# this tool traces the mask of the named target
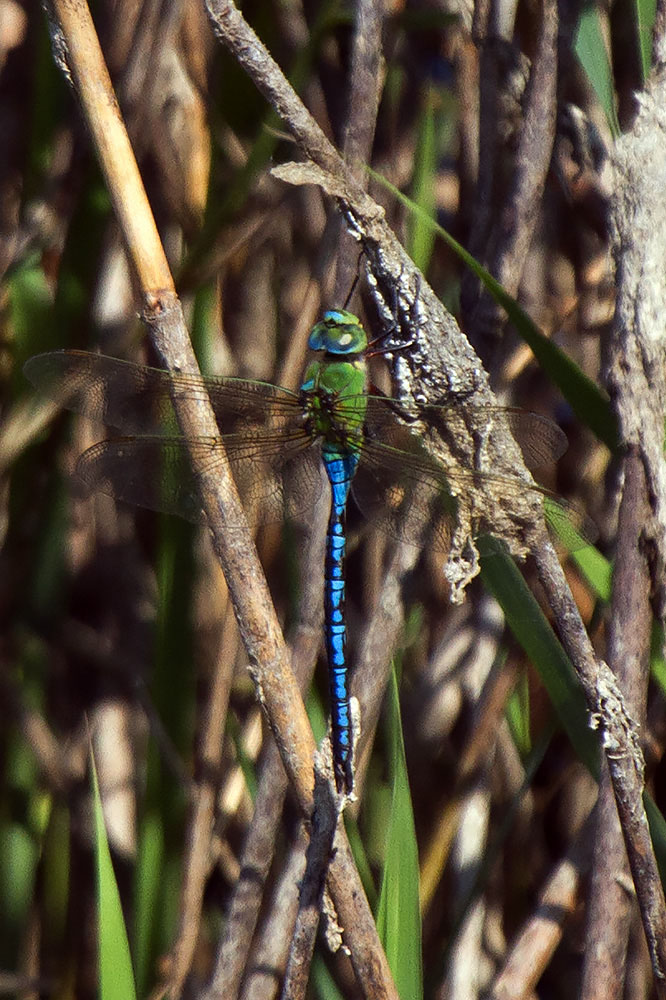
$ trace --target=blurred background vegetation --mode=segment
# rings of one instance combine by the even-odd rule
[[[0,702],[0,967],[7,992],[86,997],[97,991],[96,906],[88,752],[92,735],[107,826],[141,997],[169,973],[168,957],[178,923],[196,749],[212,679],[221,670],[230,688],[215,827],[191,978],[193,994],[210,973],[253,808],[257,762],[267,741],[223,582],[205,533],[168,518],[80,494],[72,475],[74,461],[103,431],[35,399],[22,375],[23,361],[37,352],[66,346],[156,364],[138,317],[135,289],[99,170],[75,97],[53,62],[46,20],[36,5],[0,0],[1,397]],[[553,945],[538,957],[538,996],[570,997],[580,972],[587,827],[597,787],[563,734],[536,669],[504,626],[501,611],[476,580],[463,606],[451,608],[440,565],[426,551],[403,587],[406,624],[396,650],[406,762],[422,869],[423,963],[427,996],[488,991],[520,929],[527,926],[546,881],[572,851],[575,875],[560,899]],[[298,155],[278,120],[213,34],[203,6],[193,0],[163,6],[122,0],[94,5],[93,16],[204,372],[247,376],[297,388],[306,360],[307,331],[333,299],[338,222],[334,206],[315,187],[291,188],[270,177],[270,166]],[[561,10],[557,137],[537,225],[517,297],[536,322],[593,380],[603,383],[602,346],[613,312],[613,285],[607,244],[604,146],[632,114],[631,94],[646,71],[643,43],[628,5],[593,13],[588,35],[577,10]],[[383,33],[383,87],[371,164],[487,264],[490,228],[479,223],[479,49],[472,36],[472,9],[448,0],[397,2],[388,9]],[[491,350],[475,310],[475,292],[455,255],[378,183],[370,186],[408,250],[485,358],[502,401],[549,415],[567,431],[571,448],[544,483],[585,509],[598,526],[602,548],[613,543],[615,487],[608,451],[577,421],[510,326]],[[326,133],[340,146],[346,120],[354,10],[350,4],[252,1],[242,9]],[[499,213],[510,184],[517,122],[541,16],[537,4],[523,0],[494,46],[503,97],[493,207]],[[372,903],[390,859],[385,838],[391,808],[393,728],[381,727],[353,825]],[[291,931],[288,919],[275,921],[272,909],[296,825],[288,800],[242,995],[274,996]],[[256,539],[279,614],[289,637],[309,590],[320,586],[320,568],[308,568],[302,536],[266,530]],[[383,588],[381,545],[352,513],[348,597],[352,659]],[[312,996],[358,996],[347,959],[320,949],[310,987]],[[570,566],[570,580],[595,642],[604,649],[604,615],[591,586]],[[321,662],[308,700],[317,738],[325,732],[326,678]],[[649,966],[637,931],[630,956],[635,995],[647,995]],[[274,968],[252,975],[267,934],[279,937]],[[371,307],[363,317],[375,337],[383,331]],[[385,367],[376,361],[375,379],[390,392]]]

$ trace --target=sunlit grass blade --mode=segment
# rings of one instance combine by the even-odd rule
[[[428,91],[424,97],[418,125],[419,133],[412,188],[415,202],[426,217],[434,221],[435,203],[434,180],[436,172],[437,152],[436,148],[434,94]],[[425,273],[429,264],[435,240],[435,236],[432,226],[424,224],[421,213],[412,217],[407,246],[408,253],[419,269]]]
[[[393,791],[387,838],[385,861],[377,915],[377,926],[401,1000],[420,1000],[423,995],[423,985],[418,853],[411,800],[407,775],[396,678],[394,671],[388,691],[388,703],[389,757]]]
[[[611,595],[613,566],[611,562],[596,549],[566,517],[559,516],[547,518],[551,529],[557,534],[559,542],[576,563],[580,571],[589,585],[595,592],[599,599],[606,602],[610,601]],[[557,510],[557,502],[547,497],[543,499],[547,515],[550,510]]]
[[[598,598],[605,602],[609,602],[611,597],[613,565],[595,546],[589,545],[574,551],[571,557],[577,565],[587,583],[595,592]]]
[[[600,22],[600,11],[591,4],[582,11],[574,38],[574,50],[592,86],[603,109],[612,135],[616,139],[620,134],[620,128],[617,116],[615,90],[611,66]]]
[[[650,73],[652,58],[652,36],[656,11],[656,0],[634,0],[634,5],[642,74],[644,83],[647,79]]]
[[[99,934],[99,975],[101,1000],[134,1000],[136,994],[128,939],[116,880],[107,839],[97,775],[92,752],[90,758],[92,782],[96,867],[97,871]]]
[[[435,222],[410,199],[382,176],[368,168],[372,177],[384,186],[404,205],[413,213],[419,216],[424,226],[430,226],[477,276],[494,299],[505,311],[519,334],[528,345],[544,371],[561,392],[580,421],[587,426],[613,451],[617,450],[619,438],[616,419],[607,398],[595,383],[584,374],[574,361],[545,335],[519,305],[475,258],[444,229]]]
[[[589,727],[586,703],[569,659],[514,562],[501,544],[492,538],[485,537],[479,542],[482,553],[482,579],[498,601],[504,612],[509,627],[539,674],[561,724],[579,757],[594,776],[598,775],[598,740]]]

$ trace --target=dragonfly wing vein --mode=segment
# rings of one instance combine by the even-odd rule
[[[145,437],[110,439],[99,443],[86,451],[78,461],[76,471],[90,492],[99,491],[125,502],[182,517],[197,524],[205,521],[197,479],[193,470],[193,462],[205,474],[214,474],[224,461],[222,444],[246,512],[260,523],[269,523],[293,517],[313,504],[321,488],[319,454],[305,435],[288,439],[266,438],[260,446],[233,435],[219,439],[205,438],[187,441],[182,438]]]
[[[41,391],[64,407],[125,432],[152,435],[173,433],[178,430],[173,402],[175,396],[192,400],[210,400],[222,432],[240,431],[250,424],[265,427],[274,424],[285,429],[303,422],[302,409],[298,395],[282,387],[235,378],[205,378],[193,375],[173,373],[87,352],[59,351],[39,355],[30,359],[24,369],[27,378]]]

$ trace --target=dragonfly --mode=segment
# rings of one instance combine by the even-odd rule
[[[548,497],[552,495],[516,475],[496,475],[476,468],[446,469],[425,446],[422,425],[455,426],[465,402],[427,405],[408,415],[395,399],[372,392],[368,377],[368,336],[359,318],[345,309],[333,309],[311,328],[308,344],[318,358],[310,363],[298,392],[263,381],[229,377],[204,377],[169,372],[92,353],[66,350],[45,353],[29,359],[23,371],[35,388],[64,406],[129,435],[99,441],[79,458],[75,471],[91,491],[100,491],[125,502],[181,516],[196,523],[206,522],[193,466],[213,472],[226,454],[244,507],[261,523],[305,516],[323,489],[322,465],[330,484],[330,510],[327,529],[324,586],[325,642],[329,671],[332,750],[337,792],[352,795],[354,783],[353,741],[345,612],[346,515],[350,493],[362,514],[382,531],[407,543],[422,544],[426,533],[434,550],[449,551],[460,497],[484,486],[509,502],[528,493]],[[504,422],[520,443],[526,465],[535,467],[558,458],[568,446],[564,433],[547,418],[519,410],[483,407],[484,421]],[[186,439],[178,432],[173,397],[209,398],[221,432],[219,438]],[[566,518],[562,506],[551,503],[548,508]]]

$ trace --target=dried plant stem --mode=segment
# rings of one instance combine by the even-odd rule
[[[299,910],[291,945],[282,992],[282,1000],[302,1000],[307,989],[310,967],[314,950],[327,871],[331,856],[338,819],[337,811],[333,808],[327,788],[318,775],[315,784],[315,807],[312,817],[306,869],[301,882],[299,897]]]
[[[238,996],[259,914],[266,879],[272,862],[276,836],[287,786],[286,776],[275,745],[269,744],[260,771],[256,805],[250,829],[245,841],[241,858],[241,872],[226,914],[225,929],[219,944],[214,971],[209,984],[202,994],[202,1000],[210,1000],[222,996],[230,999]]]
[[[57,54],[63,70],[71,78],[79,98],[99,159],[133,266],[142,289],[154,296],[161,292],[174,292],[174,285],[125,126],[113,90],[110,78],[88,8],[81,0],[70,3],[55,0],[50,9],[60,34],[55,37],[61,48]]]
[[[590,864],[590,839],[592,818],[588,818],[576,840],[566,856],[555,868],[546,882],[534,913],[521,930],[513,943],[503,967],[496,977],[489,995],[494,1000],[519,1000],[534,995],[534,991],[555,950],[561,942],[564,923],[574,912],[579,899],[580,883]]]
[[[482,107],[484,118],[480,132],[482,141],[490,147],[488,156],[481,155],[479,188],[477,192],[477,209],[473,224],[474,242],[489,271],[512,296],[517,294],[539,213],[556,133],[558,12],[555,0],[543,0],[539,39],[522,102],[522,115],[509,190],[501,193],[502,203],[497,203],[497,178],[502,172],[496,161],[508,152],[500,149],[496,135],[499,101],[497,53],[493,45],[493,31],[485,24],[481,61],[490,74],[487,78],[482,71]],[[485,346],[484,359],[494,372],[498,364],[498,340],[504,321],[504,313],[487,292],[483,291],[469,313],[466,323],[474,343]],[[468,272],[463,281],[467,287],[478,286],[478,280]]]
[[[254,813],[243,847],[240,876],[234,888],[217,951],[213,973],[203,996],[204,1000],[211,1000],[222,995],[229,1000],[238,996],[247,966],[264,893],[265,883],[272,863],[287,785],[286,777],[275,743],[268,743],[261,766]],[[292,666],[302,690],[309,684],[321,639],[321,622],[323,611],[323,575],[326,523],[329,516],[323,494],[315,508],[313,528],[303,561],[310,567],[310,574],[319,576],[303,588],[298,627],[292,642]],[[297,889],[292,883],[295,898]]]
[[[534,553],[540,580],[555,616],[557,629],[567,652],[576,668],[594,724],[601,732],[602,745],[609,768],[619,816],[651,956],[656,985],[660,996],[665,995],[663,971],[666,967],[666,913],[662,888],[643,802],[644,780],[644,765],[636,724],[630,716],[614,675],[605,662],[597,660],[549,538],[544,538],[542,544]]]
[[[664,571],[666,564],[666,467],[663,450],[663,415],[666,407],[665,342],[663,319],[666,308],[663,269],[666,211],[662,194],[666,180],[666,82],[662,70],[656,71],[640,98],[639,110],[631,130],[617,142],[613,152],[615,189],[611,203],[611,231],[617,271],[617,305],[609,352],[608,381],[616,409],[623,440],[628,443],[618,560],[633,567],[624,577],[620,565],[614,579],[614,630],[611,637],[611,664],[617,673],[622,692],[640,721],[644,713],[648,673],[648,596],[662,620],[666,610]],[[637,745],[635,761],[611,729],[605,733],[608,761],[627,853],[650,952],[657,993],[666,997],[666,915],[664,895],[639,799],[643,762]]]
[[[415,547],[397,546],[384,575],[379,589],[380,597],[364,632],[359,648],[356,667],[352,681],[352,693],[360,700],[362,727],[356,769],[356,781],[362,785],[369,761],[386,689],[391,673],[394,651],[404,626],[403,581],[405,575],[412,570],[420,552]]]
[[[344,159],[357,182],[365,188],[369,180],[364,166],[370,161],[381,91],[382,75],[382,29],[386,13],[386,6],[373,0],[360,0],[356,5],[355,27],[350,71],[347,119],[342,151]],[[357,254],[353,239],[340,219],[334,304],[345,302],[358,271]]]
[[[171,972],[172,992],[179,994],[192,963],[199,932],[205,886],[211,867],[211,839],[214,826],[216,800],[218,796],[224,739],[224,732],[232,675],[233,653],[238,639],[231,620],[232,608],[228,603],[221,649],[217,659],[201,734],[201,745],[196,768],[198,779],[195,784],[185,857],[177,937],[172,949],[173,961]]]
[[[618,526],[618,536],[611,615],[609,625],[609,661],[631,713],[641,727],[645,725],[652,616],[650,601],[650,581],[648,561],[641,549],[641,532],[648,516],[647,490],[642,466],[636,451],[632,450],[625,459],[625,479]],[[605,766],[601,773],[595,832],[595,852],[592,873],[582,993],[585,998],[622,996],[626,959],[634,902],[626,853],[608,770]]]

